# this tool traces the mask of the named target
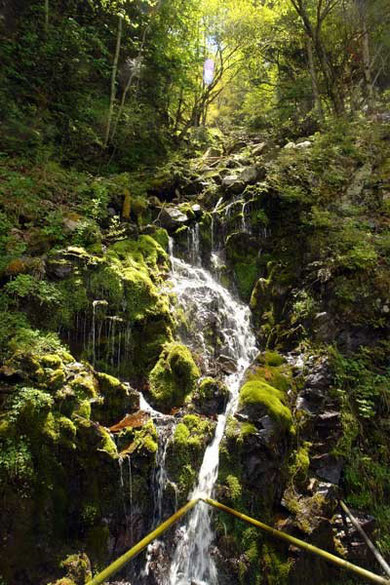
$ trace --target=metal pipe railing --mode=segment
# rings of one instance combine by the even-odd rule
[[[284,541],[310,553],[320,557],[327,561],[359,576],[371,582],[383,585],[390,585],[390,580],[355,565],[345,560],[319,548],[281,531],[275,529],[261,522],[224,505],[210,498],[204,497],[198,497],[190,501],[153,531],[139,542],[100,573],[90,580],[87,585],[101,585],[149,545],[152,541],[160,536],[174,524],[178,521],[200,501],[219,510],[227,513],[239,519],[260,529],[273,537]]]

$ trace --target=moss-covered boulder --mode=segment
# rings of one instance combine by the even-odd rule
[[[248,417],[252,422],[260,422],[263,417],[268,415],[280,430],[289,430],[292,425],[292,417],[290,409],[286,405],[286,397],[284,393],[261,380],[252,380],[244,384],[240,391],[240,408]]]
[[[214,423],[208,419],[194,414],[189,414],[184,416],[176,426],[172,441],[169,446],[167,456],[167,466],[169,477],[177,484],[179,501],[184,503],[196,480],[206,446],[213,437]]]
[[[94,417],[102,424],[106,426],[111,426],[123,417],[126,413],[136,411],[139,407],[139,394],[127,384],[123,383],[118,379],[102,372],[97,372],[96,376],[99,386],[99,393],[104,399],[103,403],[97,401],[93,402],[92,408]]]
[[[224,409],[229,396],[229,389],[222,381],[209,377],[207,377],[201,380],[194,394],[193,400],[193,404],[197,411],[210,416],[220,414]]]
[[[194,390],[196,381],[200,374],[199,369],[195,363],[190,350],[185,346],[177,342],[173,342],[165,345],[155,366],[152,370],[149,377],[150,385],[150,394],[154,404],[160,409],[165,412],[176,406],[182,406],[187,396]]]

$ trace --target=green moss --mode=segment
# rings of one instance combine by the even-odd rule
[[[44,422],[42,429],[42,435],[54,443],[73,449],[75,448],[76,426],[70,419],[55,412],[49,412]]]
[[[287,430],[291,428],[292,424],[292,417],[291,412],[288,407],[284,404],[285,400],[285,394],[281,391],[260,380],[253,380],[245,383],[240,392],[240,405],[243,407],[248,406],[260,408],[264,413],[269,415],[281,428]]]
[[[237,262],[234,266],[237,284],[241,297],[246,300],[250,299],[252,291],[258,276],[258,266],[254,263]]]
[[[150,390],[153,400],[162,410],[166,411],[175,406],[181,406],[184,402],[186,397],[194,390],[196,379],[200,376],[200,372],[194,361],[190,350],[186,347],[176,342],[172,342],[165,345],[160,355],[160,358],[150,374]]]
[[[123,280],[124,290],[123,292],[126,303],[126,313],[130,319],[141,319],[146,316],[147,311],[153,309],[156,305],[158,301],[158,292],[147,273],[136,268],[129,267],[124,269],[122,274]]]
[[[122,393],[125,392],[125,388],[119,379],[112,376],[103,372],[97,372],[97,380],[98,378],[100,392],[103,394],[117,394],[118,392]]]
[[[310,463],[309,451],[312,443],[305,442],[293,453],[292,457],[292,461],[288,468],[289,478],[290,482],[300,487],[303,487],[308,475]]]
[[[206,400],[211,399],[217,394],[227,397],[229,395],[229,391],[226,385],[222,382],[210,377],[202,379],[198,387],[198,395],[201,400]]]
[[[91,405],[89,401],[87,400],[83,400],[83,401],[79,403],[77,407],[74,411],[73,414],[86,419],[89,420],[91,416]]]
[[[257,430],[254,424],[248,422],[244,422],[241,426],[240,435],[241,440],[242,440],[246,437],[253,434],[256,434]]]
[[[261,364],[258,366],[255,365],[247,372],[245,381],[263,381],[267,383],[271,386],[285,393],[293,387],[293,383],[292,368],[286,361],[284,357],[276,352],[268,351],[259,355],[256,359],[256,364]]]
[[[40,361],[41,361],[42,366],[48,368],[55,370],[59,369],[59,368],[63,367],[63,364],[61,359],[58,355],[54,354],[47,354],[43,356],[42,356]]]
[[[172,443],[169,448],[167,461],[169,475],[179,488],[179,493],[181,501],[185,501],[189,491],[192,487],[197,475],[197,471],[200,466],[206,445],[212,436],[213,427],[213,423],[209,420],[196,415],[186,415],[176,427]]]
[[[112,264],[99,267],[97,271],[93,271],[89,279],[89,289],[92,295],[96,299],[104,299],[108,301],[111,307],[119,307],[123,297],[123,285],[121,273],[121,268],[120,264]]]
[[[68,578],[72,579],[77,585],[83,585],[87,582],[92,578],[92,574],[90,562],[85,552],[80,554],[75,554],[68,556],[65,560],[61,562],[60,567],[66,570]]]
[[[56,369],[52,374],[49,379],[47,383],[48,388],[52,390],[56,390],[60,388],[64,385],[66,378],[65,373],[63,369]]]
[[[160,244],[157,238],[147,235],[142,235],[136,240],[127,240],[115,243],[107,252],[108,259],[113,256],[118,258],[130,266],[137,267],[140,269],[148,267],[154,269],[160,264],[165,264],[167,261],[167,255],[164,249]],[[158,232],[158,236],[163,242],[166,241],[164,230]]]
[[[282,355],[275,351],[271,351],[267,350],[269,351],[264,352],[263,356],[262,356],[266,365],[277,367],[285,363],[286,363],[286,359]]]
[[[107,454],[110,458],[115,459],[119,457],[116,445],[112,437],[108,431],[103,427],[99,426],[98,432],[101,438],[100,445],[98,450]]]
[[[141,430],[135,431],[134,436],[134,442],[138,444],[137,449],[151,454],[155,454],[158,449],[158,439],[157,430],[154,423],[151,418],[147,423],[144,424]]]
[[[282,554],[274,548],[272,544],[263,544],[261,551],[263,570],[267,573],[269,585],[287,585],[292,565],[292,561],[288,559],[283,558]]]
[[[226,482],[229,490],[229,497],[233,502],[237,500],[241,497],[242,492],[242,488],[240,482],[240,481],[236,476],[232,475],[228,475],[226,478]]]
[[[169,236],[167,231],[163,228],[159,228],[150,236],[155,240],[156,240],[159,245],[166,251],[168,250],[169,242]]]
[[[75,392],[78,397],[86,397],[93,398],[97,396],[98,383],[91,373],[84,373],[79,375],[71,381],[69,385]],[[103,387],[105,387],[105,380],[102,384]]]

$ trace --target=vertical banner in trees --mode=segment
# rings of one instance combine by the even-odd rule
[[[215,65],[214,60],[209,58],[210,59],[206,59],[204,66],[204,72],[203,77],[205,85],[209,85],[213,82],[215,69]]]

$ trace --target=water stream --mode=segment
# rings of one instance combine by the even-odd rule
[[[186,333],[185,342],[192,348],[203,352],[206,368],[216,361],[227,360],[236,365],[234,373],[224,375],[224,380],[231,393],[224,413],[219,415],[214,438],[206,449],[196,485],[190,497],[195,497],[199,495],[211,496],[218,476],[219,458],[219,450],[228,417],[233,414],[237,406],[241,379],[256,354],[255,339],[251,329],[249,308],[238,301],[207,271],[198,265],[194,266],[174,257],[172,252],[172,280],[178,301],[193,325]],[[214,538],[209,510],[205,504],[199,504],[192,512],[186,524],[179,529],[181,533],[170,568],[168,585],[217,585],[217,569],[210,552],[211,545]],[[191,259],[197,251],[195,250],[190,255]]]

